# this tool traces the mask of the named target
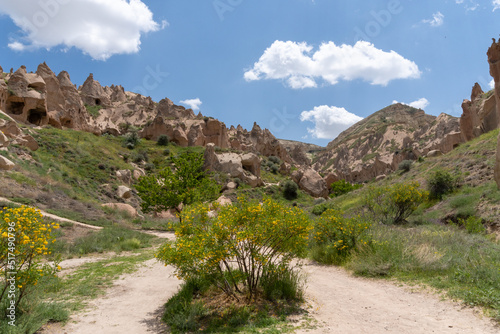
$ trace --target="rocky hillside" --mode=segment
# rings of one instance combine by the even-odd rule
[[[0,81],[0,108],[16,121],[37,126],[49,125],[61,129],[66,128],[102,134],[122,135],[133,129],[138,131],[140,137],[155,140],[161,135],[167,135],[171,141],[182,147],[193,146],[205,146],[210,143],[224,149],[233,149],[257,153],[266,156],[278,156],[282,161],[292,162],[286,150],[267,129],[263,130],[255,123],[250,132],[239,126],[228,129],[224,123],[210,117],[206,117],[201,114],[195,115],[193,111],[177,105],[167,98],[157,103],[150,98],[139,94],[125,91],[122,86],[102,87],[91,73],[82,86],[78,88],[71,82],[69,74],[64,71],[57,75],[44,63],[39,65],[36,73],[28,73],[25,66],[5,74],[0,66],[0,75],[4,80]]]
[[[328,144],[326,151],[319,154],[313,165],[314,169],[328,175],[327,184],[339,179],[345,179],[352,182],[364,182],[389,173],[397,169],[399,163],[404,160],[414,160],[429,154],[440,154],[448,152],[465,140],[460,131],[459,119],[443,113],[437,117],[427,114],[422,110],[401,104],[394,104],[374,113],[343,132],[334,140]]]

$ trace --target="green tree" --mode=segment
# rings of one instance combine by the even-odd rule
[[[161,212],[173,208],[180,214],[180,204],[189,204],[206,200],[212,200],[216,199],[220,191],[220,187],[203,169],[204,160],[202,154],[191,152],[187,152],[172,158],[173,166],[165,168],[156,174],[150,174],[140,178],[136,187],[139,195],[142,201],[141,207],[144,212]]]

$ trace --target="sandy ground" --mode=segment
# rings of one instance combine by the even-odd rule
[[[300,330],[296,333],[331,333],[356,334],[365,333],[369,334],[388,333],[408,334],[447,333],[481,334],[500,333],[500,328],[494,326],[492,321],[469,308],[464,308],[458,304],[450,301],[443,301],[436,295],[421,291],[413,291],[408,287],[402,287],[390,282],[353,277],[344,270],[337,268],[307,264],[302,268],[308,274],[307,298],[311,305],[310,315],[318,321],[317,328],[309,330]]]
[[[500,333],[500,328],[494,326],[492,321],[469,308],[464,308],[453,302],[440,300],[439,296],[405,287],[398,286],[390,282],[353,277],[342,269],[311,264],[307,264],[302,268],[307,275],[307,298],[310,306],[309,315],[317,321],[311,321],[312,329],[300,329],[296,333],[309,333],[376,334],[380,333],[417,334],[429,333],[472,334],[481,334]],[[65,327],[54,325],[45,329],[43,333],[91,334],[154,333],[168,333],[161,320],[164,302],[179,289],[180,281],[170,275],[174,269],[164,266],[153,259],[146,262],[144,267],[135,273],[122,276],[104,296],[91,302],[88,311],[74,315]]]

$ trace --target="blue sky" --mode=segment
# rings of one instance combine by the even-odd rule
[[[438,115],[443,112],[460,117],[462,99],[469,98],[473,84],[478,81],[486,92],[491,81],[486,54],[493,37],[498,38],[500,33],[500,0],[374,0],[370,1],[298,0],[185,0],[179,1],[161,0],[0,0],[0,65],[7,71],[25,64],[29,71],[35,71],[38,64],[45,61],[55,73],[66,70],[75,84],[81,85],[90,72],[102,85],[121,84],[128,90],[150,95],[156,101],[166,97],[178,104],[194,103],[204,115],[216,117],[230,126],[240,124],[249,130],[255,120],[261,127],[270,129],[278,138],[298,140],[324,145],[353,123],[396,101],[423,107],[427,113]]]

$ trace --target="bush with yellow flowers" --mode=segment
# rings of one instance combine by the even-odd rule
[[[365,207],[372,216],[373,220],[388,224],[401,224],[405,223],[407,218],[417,209],[419,205],[426,201],[429,197],[429,192],[421,190],[418,182],[407,182],[405,183],[398,183],[390,186],[378,187],[372,187],[367,191],[363,201]]]
[[[293,258],[307,255],[308,235],[311,229],[308,216],[299,208],[286,206],[267,198],[261,203],[238,197],[236,204],[216,207],[205,204],[199,204],[186,209],[182,212],[182,222],[174,226],[176,239],[165,244],[155,256],[167,265],[175,266],[177,277],[185,280],[201,278],[233,297],[245,296],[250,301],[259,292],[262,278],[278,277],[274,272],[291,270],[291,262]]]
[[[59,269],[58,265],[42,264],[40,260],[45,256],[50,254],[49,248],[49,244],[55,242],[52,233],[53,230],[60,227],[55,223],[45,223],[42,215],[39,210],[23,206],[19,208],[6,208],[0,209],[0,275],[2,278],[0,281],[0,304],[5,305],[4,301],[8,300],[7,306],[14,304],[17,309],[20,302],[29,292],[32,287],[36,286],[41,277],[45,275],[52,275]]]
[[[361,246],[367,245],[369,238],[367,231],[371,225],[359,216],[348,218],[344,217],[344,213],[340,210],[334,209],[329,209],[316,219],[311,239],[312,247],[312,258],[320,263],[331,264],[342,264],[354,250]]]

